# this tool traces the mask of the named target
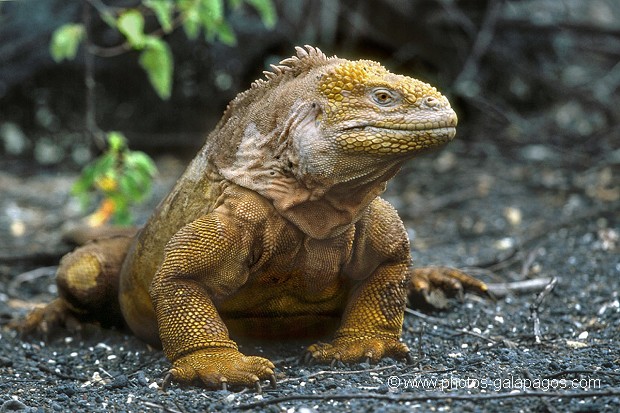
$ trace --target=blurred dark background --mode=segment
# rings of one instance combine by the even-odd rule
[[[312,44],[330,55],[377,60],[393,71],[429,81],[447,95],[460,116],[457,138],[443,149],[421,156],[403,166],[383,196],[399,210],[412,241],[414,265],[448,265],[472,270],[486,282],[558,281],[556,287],[539,294],[522,290],[496,301],[470,297],[432,318],[407,315],[403,340],[418,352],[419,368],[409,365],[389,370],[359,370],[356,375],[323,374],[324,367],[300,365],[297,347],[281,343],[267,352],[290,380],[282,380],[276,393],[265,393],[265,399],[309,392],[314,396],[382,393],[380,397],[320,403],[338,411],[411,411],[416,406],[384,398],[399,395],[384,386],[371,390],[387,374],[433,378],[490,377],[601,378],[607,398],[594,391],[583,391],[583,399],[550,390],[547,398],[515,393],[493,400],[471,388],[459,389],[460,398],[419,402],[430,410],[471,411],[558,411],[619,412],[620,263],[620,0],[275,0],[278,19],[273,31],[266,29],[256,11],[249,7],[228,15],[239,40],[236,48],[200,40],[189,41],[181,28],[164,38],[171,44],[175,64],[173,93],[169,101],[162,101],[153,90],[134,52],[94,59],[95,126],[104,131],[120,130],[129,138],[131,148],[146,151],[155,158],[159,169],[151,198],[134,210],[138,225],[144,222],[159,200],[163,198],[221,115],[227,103],[272,64],[292,55],[296,45]],[[100,411],[123,410],[133,398],[137,410],[227,411],[256,400],[253,391],[228,396],[206,395],[202,389],[158,393],[139,378],[142,369],[158,381],[170,366],[159,353],[144,352],[144,345],[125,336],[100,339],[132,357],[100,357],[113,351],[66,338],[55,345],[29,347],[2,325],[24,315],[31,307],[56,298],[54,274],[59,258],[73,247],[62,241],[66,230],[82,222],[85,212],[69,193],[81,168],[100,153],[87,122],[86,63],[83,47],[74,61],[56,64],[48,50],[53,30],[67,22],[81,22],[86,8],[102,3],[111,7],[136,7],[140,0],[0,0],[0,335],[0,401],[19,397],[26,405],[49,410],[76,411],[103,406]],[[117,48],[124,40],[93,13],[89,35],[99,48]],[[86,387],[99,372],[114,378],[111,386]],[[312,410],[313,400],[299,400],[292,410]],[[535,332],[540,314],[541,344]],[[402,396],[416,395],[415,389],[403,390]],[[128,384],[115,386],[117,376]]]
[[[295,45],[313,44],[327,53],[349,58],[368,58],[382,62],[389,70],[417,77],[434,84],[449,96],[460,116],[459,140],[491,139],[507,152],[528,146],[528,157],[563,156],[568,162],[586,167],[596,157],[618,148],[620,128],[620,2],[613,0],[342,0],[275,0],[278,17],[274,30],[267,30],[254,10],[248,7],[229,15],[239,41],[236,47],[187,38],[181,28],[167,36],[175,61],[173,94],[169,101],[162,101],[151,87],[134,51],[111,57],[96,57],[94,63],[96,124],[103,130],[120,130],[128,136],[131,147],[155,154],[165,152],[189,157],[199,147],[231,98],[244,89],[269,65],[293,54]],[[75,61],[56,64],[48,53],[52,31],[64,23],[81,21],[86,1],[45,0],[0,1],[0,168],[28,174],[34,167],[78,169],[98,153],[86,130],[85,58],[82,46]],[[110,48],[123,40],[94,15],[89,31],[95,45]],[[135,0],[106,0],[106,6],[131,6],[137,4]]]

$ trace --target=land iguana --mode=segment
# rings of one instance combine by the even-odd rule
[[[63,257],[56,276],[60,297],[28,315],[21,325],[24,332],[47,331],[70,318],[125,324],[137,337],[154,346],[161,346],[172,366],[164,381],[201,381],[209,387],[256,386],[260,392],[260,381],[270,379],[275,386],[274,366],[267,358],[242,355],[229,335],[280,338],[332,334],[332,341],[308,346],[307,357],[321,363],[375,361],[385,357],[408,359],[409,349],[400,339],[407,293],[427,295],[435,289],[486,291],[485,284],[457,270],[440,267],[412,269],[408,234],[394,208],[379,196],[403,163],[422,151],[448,142],[455,136],[457,117],[446,98],[433,87],[414,78],[393,74],[376,62],[366,60],[352,61],[324,55],[318,48],[307,46],[275,66],[230,103],[204,146],[136,237],[112,237],[91,242]]]

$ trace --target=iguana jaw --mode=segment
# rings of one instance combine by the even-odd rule
[[[439,119],[416,123],[364,122],[360,124],[347,127],[341,130],[337,135],[336,140],[345,152],[361,152],[366,154],[383,155],[413,155],[422,150],[442,145],[453,139],[456,133],[457,116],[450,108],[445,115],[437,117]]]

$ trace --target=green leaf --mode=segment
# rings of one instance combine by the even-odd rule
[[[197,13],[192,13],[192,17],[186,18],[183,23],[183,27],[186,34],[191,41],[197,39],[200,29],[200,25]]]
[[[80,202],[84,210],[96,199],[101,198],[111,201],[114,205],[113,222],[120,225],[130,224],[132,220],[130,209],[131,205],[142,202],[151,191],[154,176],[157,171],[154,161],[145,153],[138,151],[130,151],[127,146],[126,139],[121,132],[112,131],[106,134],[108,147],[103,154],[84,168],[80,178],[73,184],[71,192]],[[151,48],[156,50],[167,46],[162,40],[154,38],[147,38],[145,53]]]
[[[146,48],[141,54],[139,60],[140,64],[147,73],[149,79],[155,90],[161,98],[165,100],[169,98],[171,94],[172,85],[173,63],[173,59],[172,54],[167,43],[160,39],[149,35],[146,39]]]
[[[177,0],[177,6],[180,11],[182,16],[183,26],[185,32],[189,39],[194,40],[197,38],[200,30],[200,18],[199,9],[200,3],[196,0]]]
[[[146,40],[146,36],[144,33],[144,17],[137,9],[130,9],[121,14],[117,21],[118,30],[124,35],[131,46],[136,49],[141,49],[144,47]]]
[[[266,28],[271,29],[275,26],[277,19],[276,11],[272,1],[270,0],[246,0],[248,4],[252,6],[256,9],[260,16],[262,21]]]
[[[129,201],[134,201],[139,199],[143,196],[142,189],[139,184],[137,180],[130,174],[126,174],[120,177],[119,184],[119,188],[122,195]]]
[[[95,179],[95,175],[96,169],[92,163],[84,167],[84,168],[79,178],[73,183],[71,190],[72,195],[79,196],[88,193],[92,189]]]
[[[133,202],[141,202],[150,192],[152,184],[152,180],[149,176],[145,175],[138,171],[126,171],[125,175],[121,179],[120,184],[122,192]]]
[[[230,26],[226,21],[224,17],[224,7],[223,0],[201,0],[201,6],[199,9],[201,23],[205,30],[205,36],[206,40],[212,42],[217,39],[225,45],[232,46],[236,44],[236,37],[234,32]]]
[[[133,218],[128,208],[119,208],[115,210],[113,217],[113,221],[115,225],[124,226],[129,226],[133,223]]]
[[[148,176],[154,176],[157,172],[157,168],[155,164],[151,158],[143,152],[139,151],[133,151],[127,155],[125,161],[127,168],[132,169],[130,170],[136,169],[140,171]]]
[[[218,22],[224,18],[224,7],[223,0],[201,0],[199,10],[201,15],[201,19],[204,21],[205,17],[213,22]]]
[[[56,62],[60,62],[65,59],[71,60],[75,58],[79,45],[85,36],[85,27],[81,24],[65,24],[54,31],[50,46],[50,52],[53,58]]]
[[[130,225],[132,221],[132,218],[126,198],[121,195],[115,195],[109,197],[113,202],[115,206],[113,218],[113,222],[118,225]]]
[[[158,21],[165,33],[169,33],[173,30],[172,22],[172,18],[174,7],[174,3],[170,0],[145,0],[144,5],[152,10],[155,14],[158,20]]]
[[[100,178],[110,173],[110,171],[114,171],[114,168],[116,164],[117,158],[115,154],[109,151],[108,151],[96,160],[93,165],[94,170],[93,172],[95,181]]]
[[[126,147],[126,140],[125,136],[121,133],[116,131],[112,131],[107,133],[107,138],[109,149],[116,152],[122,152]]]
[[[228,46],[232,46],[236,45],[237,41],[236,36],[230,25],[226,21],[222,20],[217,25],[215,30],[218,37],[220,41],[224,44]]]
[[[218,20],[217,14],[218,14],[217,10],[212,10],[213,5],[209,4],[214,2],[208,0],[201,0],[199,6],[197,8],[199,20],[205,31],[205,36],[209,41],[213,41],[215,37],[215,28],[217,24]],[[215,2],[216,4],[217,0]]]

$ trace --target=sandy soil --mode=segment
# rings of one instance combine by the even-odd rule
[[[79,217],[79,208],[66,196],[74,175],[43,173],[0,173],[0,225],[3,245],[0,262],[0,411],[169,412],[197,412],[227,410],[256,410],[276,412],[445,411],[547,411],[614,412],[620,410],[620,248],[619,153],[593,148],[586,161],[570,161],[559,148],[537,144],[507,149],[492,139],[457,141],[441,152],[424,156],[410,163],[393,183],[385,196],[396,205],[411,232],[416,265],[445,264],[469,268],[488,283],[500,284],[535,280],[534,290],[517,291],[513,288],[495,302],[470,295],[452,303],[450,310],[439,312],[407,312],[403,339],[412,349],[416,360],[412,366],[386,359],[377,365],[307,366],[298,359],[307,343],[242,343],[243,352],[268,356],[276,363],[279,382],[277,389],[266,388],[260,396],[252,390],[215,391],[174,385],[165,393],[158,388],[169,364],[160,352],[121,332],[88,327],[79,335],[62,334],[52,342],[22,341],[5,324],[54,296],[53,273],[58,257],[70,248],[59,240],[66,223]],[[180,171],[180,162],[168,158],[158,160],[163,175],[154,198],[161,197]],[[141,219],[154,202],[142,208]]]

